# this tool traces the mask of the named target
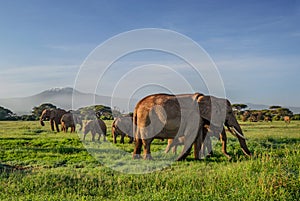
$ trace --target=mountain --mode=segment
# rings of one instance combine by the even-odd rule
[[[30,114],[33,107],[38,106],[44,103],[49,103],[53,104],[58,107],[63,109],[68,110],[72,109],[72,102],[73,104],[73,109],[77,109],[81,107],[97,104],[105,105],[110,107],[111,105],[112,98],[107,96],[102,96],[89,93],[85,93],[72,89],[74,88],[67,87],[63,88],[53,88],[31,96],[25,97],[0,99],[0,105],[4,107],[9,109],[18,115],[26,114]],[[115,106],[124,110],[128,104],[128,100],[121,98],[114,98],[113,101],[114,105],[112,106],[115,107]]]
[[[133,112],[134,107],[138,100],[121,98],[116,97],[112,98],[107,96],[96,95],[94,94],[81,92],[74,89],[70,87],[65,87],[63,88],[53,88],[31,96],[25,97],[0,99],[0,106],[2,106],[9,109],[18,115],[26,114],[30,114],[33,107],[38,106],[44,103],[51,103],[55,105],[60,108],[67,110],[73,109],[77,109],[81,107],[99,104],[112,107],[112,108],[117,107],[120,111],[129,112]],[[259,110],[263,109],[267,109],[270,107],[267,105],[246,103],[249,109],[255,109]],[[290,109],[294,114],[300,114],[300,107],[296,107],[282,106]],[[73,108],[71,107],[73,102]]]

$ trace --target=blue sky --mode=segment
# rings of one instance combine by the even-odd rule
[[[27,96],[32,95],[53,87],[73,86],[79,68],[88,55],[101,43],[118,34],[135,29],[150,28],[156,28],[167,29],[178,32],[192,39],[205,49],[215,63],[223,80],[227,96],[232,102],[253,103],[272,105],[300,106],[300,91],[299,87],[300,61],[300,1],[220,1],[145,1],[141,0],[131,1],[49,1],[37,0],[19,1],[13,0],[11,1],[0,1],[0,98]],[[152,62],[158,63],[159,59],[163,59],[162,64],[166,64],[167,57],[159,56],[155,61],[150,53],[147,59]],[[197,80],[190,80],[197,86]],[[101,90],[104,95],[109,93]],[[199,80],[199,85],[203,84]]]

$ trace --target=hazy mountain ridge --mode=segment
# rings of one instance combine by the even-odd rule
[[[94,104],[101,104],[107,106],[114,107],[118,107],[122,111],[133,111],[134,106],[137,100],[130,100],[123,98],[113,98],[113,106],[111,106],[112,102],[112,98],[107,96],[96,95],[94,94],[81,92],[74,89],[70,87],[65,87],[61,88],[52,88],[31,96],[25,97],[12,98],[0,99],[0,106],[2,106],[9,109],[18,115],[25,114],[30,114],[33,107],[45,103],[51,103],[55,105],[60,108],[68,110],[72,109],[72,98],[74,98],[73,103],[74,109],[77,109],[81,107],[88,106]],[[268,109],[269,107],[268,105],[258,104],[246,103],[249,109],[255,109],[259,110],[264,109]],[[294,107],[282,106],[289,108],[295,114],[300,112],[300,107]]]
[[[77,108],[87,106],[92,104],[90,103],[101,104],[109,106],[112,98],[105,96],[101,96],[88,93],[79,92],[69,87],[64,88],[53,88],[31,96],[26,97],[12,98],[0,99],[0,105],[4,107],[9,109],[18,115],[23,114],[29,114],[34,106],[37,106],[44,103],[50,103],[55,105],[60,108],[68,110],[72,109],[72,98],[76,98],[76,104]]]

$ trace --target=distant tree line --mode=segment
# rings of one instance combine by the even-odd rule
[[[113,119],[115,115],[120,114],[120,111],[119,111],[114,108],[114,110],[107,106],[101,105],[96,105],[92,106],[89,106],[80,108],[72,112],[75,113],[79,114],[82,118],[82,119],[86,119],[86,120],[95,118],[100,118],[104,120],[111,120]],[[25,115],[17,115],[10,110],[6,108],[0,106],[0,121],[6,120],[10,120],[12,121],[16,120],[31,121],[39,120],[39,118],[41,114],[44,109],[55,109],[58,107],[50,103],[44,103],[40,105],[32,108],[31,114]]]
[[[236,116],[238,120],[255,122],[262,121],[276,121],[283,120],[284,116],[288,116],[293,120],[300,120],[300,114],[295,114],[287,108],[284,108],[280,106],[270,106],[269,109],[257,110],[246,109],[248,106],[244,104],[233,104],[232,106]]]
[[[250,121],[254,122],[261,121],[274,121],[283,120],[284,116],[289,116],[293,120],[300,120],[300,114],[295,114],[287,108],[284,108],[280,106],[270,106],[269,109],[260,110],[256,110],[246,109],[249,107],[245,104],[233,104],[232,106],[237,119],[244,121]],[[95,117],[100,118],[104,120],[110,120],[116,117],[121,115],[120,110],[116,107],[113,109],[107,106],[99,105],[95,105],[91,106],[83,107],[77,110],[72,112],[79,114],[82,118],[87,120]],[[54,109],[58,107],[50,103],[44,103],[40,105],[32,108],[31,114],[18,116],[10,110],[1,106],[0,107],[0,121],[7,120],[16,120],[31,121],[38,120],[41,114],[44,109]]]

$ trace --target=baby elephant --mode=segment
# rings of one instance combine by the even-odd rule
[[[132,115],[124,115],[126,116],[121,116],[116,118],[113,122],[112,126],[112,130],[113,142],[116,143],[117,143],[117,136],[119,135],[121,136],[120,143],[124,144],[124,137],[127,136],[130,138],[129,143],[132,143],[134,138],[133,137],[133,119]]]
[[[99,119],[95,120],[92,120],[87,122],[85,125],[83,129],[84,131],[84,135],[83,139],[84,141],[86,136],[91,130],[92,136],[92,141],[95,141],[95,136],[97,132],[99,136],[98,138],[98,141],[100,141],[100,136],[103,135],[103,140],[106,141],[106,138],[107,128],[103,120]]]
[[[216,133],[211,130],[209,126],[210,125],[206,125],[205,124],[204,129],[207,133],[207,134],[201,147],[200,153],[200,156],[205,156],[210,157],[213,153],[212,147],[212,143],[210,137],[214,137],[219,138],[219,134],[221,138],[221,134]],[[176,154],[177,146],[179,145],[183,145],[184,143],[184,136],[181,136],[181,137],[173,139],[168,139],[168,144],[166,148],[165,153],[167,153],[170,151],[172,143],[173,143],[172,152]],[[207,149],[207,154],[205,154],[205,152]]]
[[[71,133],[76,131],[75,130],[76,125],[74,121],[73,114],[69,112],[65,114],[64,114],[61,119],[61,125],[62,131],[67,132],[69,127],[71,128]]]

